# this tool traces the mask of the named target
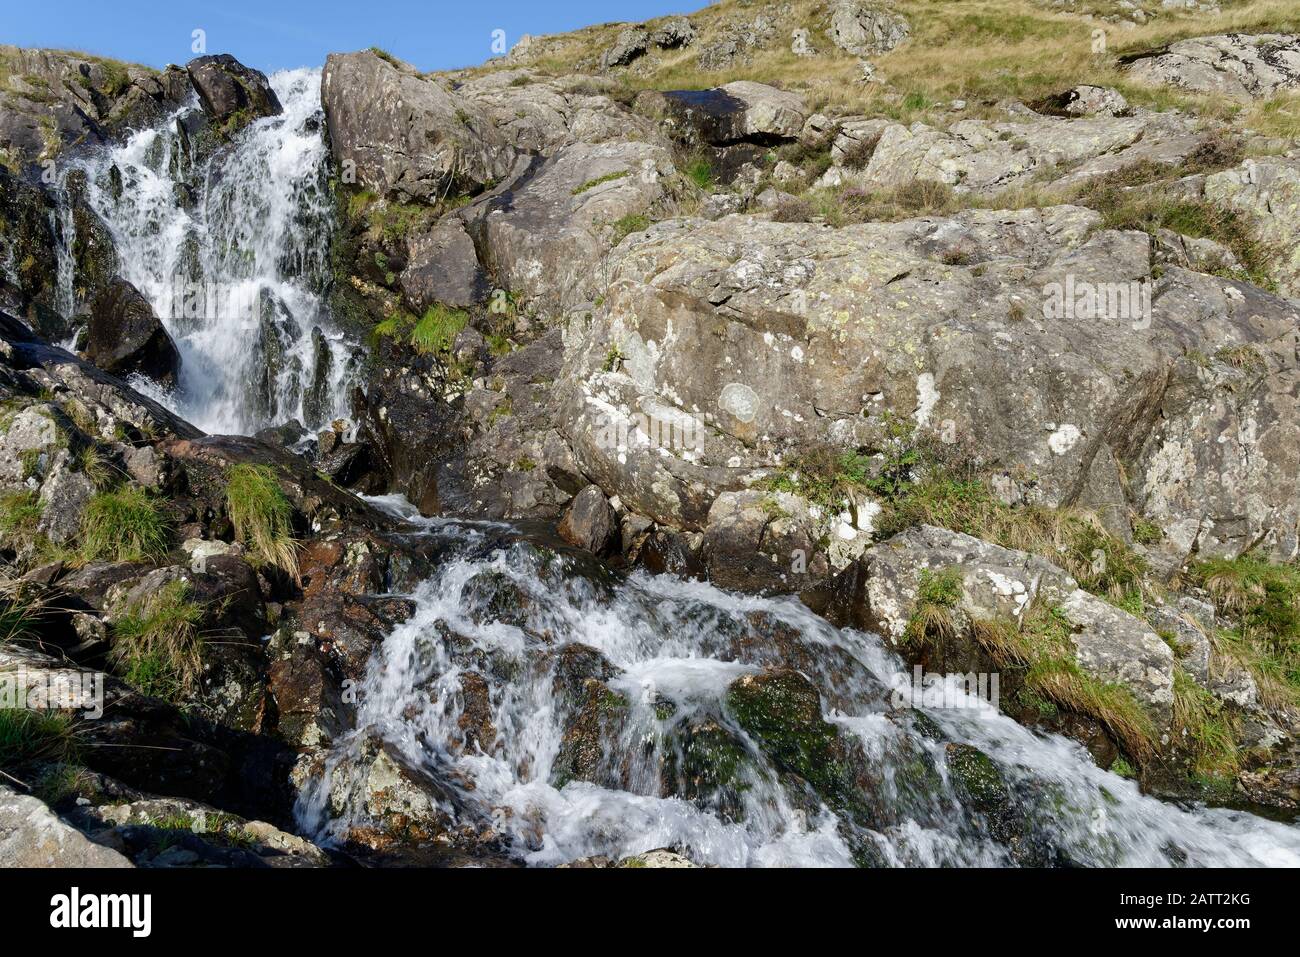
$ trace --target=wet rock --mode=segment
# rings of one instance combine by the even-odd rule
[[[90,360],[106,372],[124,376],[138,372],[166,387],[174,386],[182,359],[172,339],[155,314],[147,299],[129,282],[119,279],[111,283],[94,302],[90,318],[86,352]]]
[[[1164,84],[1199,93],[1217,93],[1240,99],[1266,98],[1277,92],[1300,87],[1300,36],[1281,34],[1229,34],[1181,40],[1156,51],[1125,57],[1131,76],[1152,83]]]
[[[199,56],[185,66],[205,112],[227,137],[255,119],[281,114],[282,108],[265,75],[242,64],[229,54]]]
[[[788,493],[746,491],[720,493],[710,509],[701,552],[710,580],[720,587],[759,592],[794,592],[827,573],[826,560],[817,547],[817,537],[806,502]]]
[[[947,767],[957,791],[965,804],[983,816],[994,839],[1004,844],[1013,845],[1023,831],[1024,823],[1001,772],[988,756],[970,745],[950,743],[945,748]]]
[[[130,861],[117,851],[93,842],[78,831],[58,818],[43,802],[34,797],[18,794],[7,786],[0,785],[0,867],[120,868],[132,866]]]
[[[597,485],[589,485],[573,498],[558,527],[558,534],[571,544],[597,555],[603,554],[612,542],[614,531],[614,514],[607,500]]]

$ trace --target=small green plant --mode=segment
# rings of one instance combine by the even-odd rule
[[[161,558],[168,551],[171,535],[170,523],[160,504],[139,488],[128,486],[117,490],[98,493],[89,500],[83,513],[81,524],[81,555],[86,560],[139,561]]]
[[[915,608],[904,633],[904,642],[917,646],[933,643],[941,643],[956,636],[957,628],[951,611],[961,600],[963,593],[962,577],[958,569],[949,567],[937,572],[925,568],[920,574]]]
[[[0,767],[13,769],[27,766],[37,762],[50,762],[69,761],[74,757],[76,749],[72,718],[62,712],[32,710],[13,708],[0,708]]]
[[[611,372],[618,371],[627,358],[621,351],[617,345],[611,345],[608,350],[602,367],[604,372]]]
[[[708,159],[703,157],[696,157],[688,162],[684,171],[688,179],[698,188],[702,190],[712,190],[716,180],[716,175],[712,165]]]
[[[1198,775],[1217,777],[1234,775],[1241,767],[1232,719],[1224,712],[1222,702],[1210,692],[1199,685],[1180,667],[1175,666],[1174,678],[1173,731],[1193,753],[1193,772]]]
[[[295,580],[299,578],[296,542],[293,531],[293,509],[270,466],[241,463],[231,467],[227,474],[226,503],[237,540],[245,544],[254,560],[278,567]]]
[[[175,701],[197,688],[202,663],[202,640],[196,628],[203,618],[203,608],[189,599],[190,587],[184,580],[173,580],[128,609],[114,621],[111,656],[117,671],[127,682],[144,694]]]
[[[456,337],[468,324],[468,314],[461,310],[453,310],[438,303],[429,307],[411,331],[409,339],[411,345],[421,354],[432,354],[448,352],[454,343]]]
[[[643,214],[628,214],[613,222],[613,245],[617,245],[631,233],[643,231],[649,227],[650,223],[649,217]]]
[[[630,171],[626,170],[622,170],[609,173],[587,181],[571,190],[571,195],[577,196],[589,190],[605,183],[621,179],[630,175]]]

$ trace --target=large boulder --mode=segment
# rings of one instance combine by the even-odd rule
[[[838,0],[832,9],[829,34],[833,43],[850,54],[861,56],[869,56],[887,52],[906,40],[910,34],[910,25],[904,17],[882,5],[861,0]]]
[[[431,203],[450,193],[475,193],[505,177],[511,171],[516,152],[482,108],[472,100],[445,89],[443,85],[372,51],[330,55],[326,61],[322,81],[322,98],[334,160],[355,171],[357,184],[393,200]]]
[[[1006,500],[1116,507],[1145,515],[1168,532],[1162,545],[1180,557],[1195,544],[1205,553],[1235,553],[1261,537],[1280,556],[1296,548],[1296,450],[1300,445],[1300,408],[1292,393],[1297,374],[1294,354],[1282,347],[1297,321],[1296,305],[1250,285],[1170,266],[1154,276],[1147,234],[1100,229],[1100,215],[1082,207],[1062,206],[1014,211],[971,210],[955,216],[832,228],[733,216],[714,222],[676,219],[627,240],[610,255],[608,293],[602,308],[566,335],[565,430],[584,472],[632,510],[666,524],[703,530],[713,498],[757,479],[795,448],[816,444],[881,450],[897,424],[939,443],[966,443],[997,475]],[[1090,318],[1069,318],[1054,305],[1067,284],[1118,283],[1133,296],[1127,309],[1104,305]]]
[[[1117,172],[1140,163],[1176,165],[1213,140],[1215,134],[1188,118],[1174,114],[1075,117],[1045,116],[1026,111],[1004,121],[962,120],[941,131],[921,123],[872,125],[867,143],[875,142],[861,173],[842,172],[838,167],[828,172],[827,186],[846,182],[871,188],[895,188],[919,181],[947,185],[957,192],[990,194],[1044,180],[1056,188],[1072,186],[1095,176]],[[843,156],[851,155],[845,144],[839,144]]]
[[[205,112],[228,135],[255,119],[281,114],[282,108],[277,96],[263,73],[243,65],[229,54],[200,56],[187,64],[186,68]]]
[[[1164,84],[1199,93],[1221,94],[1244,100],[1266,98],[1278,92],[1300,88],[1300,34],[1228,34],[1181,40],[1159,50],[1127,58],[1131,76],[1153,83]]]
[[[126,868],[132,866],[131,862],[116,850],[94,843],[74,827],[64,822],[39,799],[17,793],[9,787],[0,784],[0,867],[15,868],[46,867],[71,868]]]
[[[93,304],[89,323],[86,352],[91,361],[104,371],[123,376],[139,373],[167,387],[174,386],[180,369],[181,358],[175,344],[146,299],[131,283],[119,278],[103,289]]]
[[[688,90],[641,94],[635,103],[639,112],[661,116],[664,129],[674,138],[691,144],[721,147],[742,143],[769,145],[794,139],[800,134],[810,112],[798,94],[753,81],[733,81],[718,88],[700,91]]]
[[[407,236],[407,260],[399,281],[404,296],[415,312],[421,313],[435,302],[462,309],[486,300],[489,291],[487,277],[479,263],[473,242],[460,218],[452,216],[438,221]]]

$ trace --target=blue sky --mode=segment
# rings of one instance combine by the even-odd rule
[[[208,53],[231,53],[244,63],[265,71],[322,64],[327,53],[379,46],[427,71],[478,64],[492,55],[493,30],[503,30],[510,45],[523,34],[555,33],[612,20],[638,21],[674,12],[689,12],[704,6],[707,0],[500,0],[474,2],[439,0],[225,0],[218,2],[144,0],[5,0],[0,43],[71,49],[161,67],[170,62],[182,64],[196,55],[191,50],[193,30],[205,30]]]

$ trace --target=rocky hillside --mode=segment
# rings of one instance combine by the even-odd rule
[[[1095,863],[1092,853],[1041,827],[1043,789],[1009,787],[992,747],[903,709],[885,711],[915,779],[899,786],[836,721],[887,698],[852,629],[880,635],[882,651],[933,674],[999,674],[1002,712],[1028,728],[1075,739],[1095,763],[1156,796],[1293,816],[1300,807],[1300,349],[1300,18],[1287,2],[733,2],[689,14],[519,40],[508,55],[471,69],[430,75],[377,49],[329,55],[303,135],[324,136],[332,224],[316,349],[349,355],[344,416],[330,418],[317,373],[292,420],[266,395],[256,436],[205,435],[174,412],[187,390],[186,327],[125,276],[123,241],[104,197],[139,187],[110,163],[101,185],[78,161],[159,123],[174,151],[151,160],[186,210],[250,132],[285,109],[267,78],[225,55],[155,72],[58,52],[0,48],[0,557],[0,669],[42,683],[104,673],[105,721],[74,711],[0,711],[6,813],[38,821],[54,807],[76,852],[155,864],[321,865],[340,855],[368,862],[556,862],[627,855],[589,840],[561,853],[520,822],[547,814],[476,773],[487,759],[571,797],[587,788],[667,799],[755,834],[754,794],[832,815],[856,864],[910,862],[872,836],[959,817],[998,863]],[[649,628],[629,594],[681,578],[748,595],[699,641],[726,678],[712,707],[662,688],[640,716],[627,685],[643,672],[578,622]],[[264,312],[248,347],[280,373],[297,360]],[[521,721],[541,695],[558,747],[527,752]],[[665,648],[697,634],[698,618],[662,612]],[[649,771],[637,751],[642,717],[664,750]],[[480,523],[451,544],[431,518]]]

